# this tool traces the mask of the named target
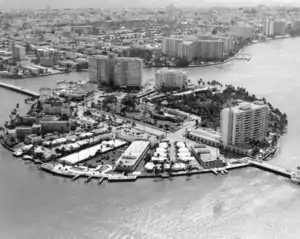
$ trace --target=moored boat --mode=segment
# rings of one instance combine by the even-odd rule
[[[15,152],[14,150],[13,156],[17,157],[21,157],[23,155],[23,151],[21,150],[16,150]]]
[[[135,181],[137,178],[137,176],[132,175],[128,176],[122,175],[109,175],[108,177],[108,181]]]

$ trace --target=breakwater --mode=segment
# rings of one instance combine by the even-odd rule
[[[13,91],[29,96],[38,98],[41,95],[38,93],[33,91],[20,87],[5,83],[1,82],[0,83],[0,87],[3,88]]]

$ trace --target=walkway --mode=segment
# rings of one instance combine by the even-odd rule
[[[40,95],[39,93],[31,91],[27,89],[25,89],[21,87],[16,86],[9,84],[5,84],[7,83],[0,82],[0,87],[7,89],[23,94],[33,97],[39,97]]]
[[[248,162],[255,167],[260,168],[260,169],[268,171],[282,176],[290,178],[293,172],[290,170],[282,168],[278,166],[272,165],[265,162],[259,161],[249,158],[248,158],[243,159],[247,162]]]

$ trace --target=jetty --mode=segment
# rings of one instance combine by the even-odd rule
[[[259,161],[249,158],[244,159],[252,166],[263,170],[266,171],[271,172],[275,174],[289,178],[290,178],[293,172],[291,170],[285,169],[281,167],[274,165],[272,165],[268,163],[261,161]]]
[[[40,94],[36,92],[26,89],[22,87],[20,87],[13,85],[1,82],[0,83],[0,87],[13,91],[29,96],[37,98],[41,95]]]
[[[79,175],[75,175],[72,179],[72,181],[75,181],[76,180],[82,176],[82,174],[77,174]]]

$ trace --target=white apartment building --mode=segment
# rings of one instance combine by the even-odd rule
[[[162,53],[166,55],[167,56],[173,57],[177,57],[178,56],[179,44],[183,42],[182,41],[181,39],[171,38],[164,38],[162,42]]]
[[[188,79],[187,73],[181,70],[171,69],[160,69],[162,70],[158,70],[155,75],[155,87],[158,89],[171,89],[169,90],[176,89],[181,89],[185,87],[187,83],[187,77]]]
[[[271,19],[265,19],[263,23],[264,27],[264,34],[266,37],[273,36],[274,34],[274,21]]]
[[[262,102],[258,101],[252,103],[244,102],[237,106],[229,108],[226,108],[221,111],[221,123],[220,121],[221,129],[221,139],[224,146],[232,145],[234,146],[238,146],[248,142],[252,139],[263,140],[266,136],[268,124],[269,111],[269,107]]]
[[[132,58],[118,57],[115,62],[114,73],[114,85],[117,86],[142,87],[142,73],[143,63],[141,59],[137,58]]]
[[[284,20],[275,20],[274,23],[274,35],[281,36],[287,35],[286,34],[287,22]]]
[[[177,56],[181,58],[184,58],[189,61],[193,61],[192,60],[195,55],[195,42],[191,41],[185,41],[180,43],[179,42],[178,50],[178,54]]]

